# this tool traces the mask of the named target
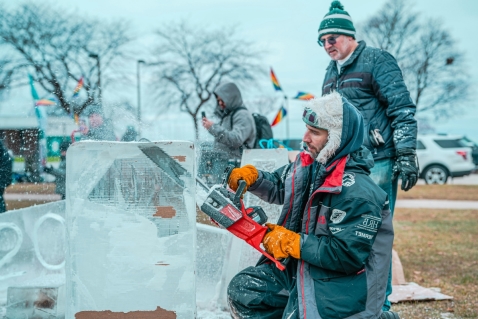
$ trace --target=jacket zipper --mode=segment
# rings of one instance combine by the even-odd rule
[[[354,81],[360,82],[364,81],[360,78],[352,78],[348,79],[341,82],[343,83]]]
[[[341,74],[342,74],[343,68],[341,68],[340,73],[338,71],[337,74],[336,88],[336,92],[339,92],[339,82]]]
[[[295,180],[296,166],[296,162],[294,162],[294,165],[291,178],[292,180],[292,191],[289,203],[289,208],[285,218],[282,224],[282,226],[286,227],[285,226],[289,217],[289,215],[292,209],[293,202],[293,198],[295,194]]]

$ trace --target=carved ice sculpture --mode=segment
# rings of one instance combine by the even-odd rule
[[[196,237],[194,146],[189,142],[174,142],[134,143],[81,141],[70,146],[67,155],[67,197],[66,220],[69,248],[66,269],[66,318],[109,318],[116,313],[123,318],[195,318],[195,244]]]
[[[0,214],[0,307],[6,307],[6,318],[64,318],[64,310],[65,258],[66,243],[65,238],[65,200],[11,211]]]

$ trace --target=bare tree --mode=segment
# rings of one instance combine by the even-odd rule
[[[27,66],[26,64],[19,64],[14,60],[6,56],[1,58],[0,59],[0,94],[5,90],[12,87],[12,83],[16,83],[18,85],[23,85],[28,82],[25,80],[21,81],[19,77],[19,71]],[[1,49],[1,43],[0,46]]]
[[[368,42],[377,47],[389,52],[399,61],[408,55],[414,46],[407,45],[420,29],[419,18],[419,14],[413,11],[413,7],[404,0],[389,0],[384,6],[376,15],[371,17],[361,27],[361,34],[363,34]]]
[[[244,86],[253,84],[258,76],[265,73],[260,64],[262,53],[255,49],[253,43],[238,38],[236,28],[223,28],[212,30],[191,26],[181,21],[181,23],[160,29],[156,33],[157,46],[154,52],[155,60],[153,64],[155,68],[157,92],[160,98],[161,109],[176,107],[181,111],[189,114],[192,118],[197,136],[198,132],[198,124],[196,119],[200,110],[211,98],[215,89],[225,81],[231,81]]]
[[[437,116],[448,116],[456,113],[457,106],[467,101],[469,84],[464,63],[464,56],[457,48],[456,43],[450,34],[439,20],[429,19],[422,19],[407,0],[389,0],[377,14],[366,21],[360,28],[361,33],[369,44],[388,51],[397,59],[412,97],[417,106],[417,112],[431,111]]]
[[[20,61],[18,65],[27,66],[27,71],[33,73],[35,79],[45,91],[52,93],[57,98],[59,106],[69,113],[73,112],[79,115],[88,105],[99,103],[99,93],[101,89],[99,78],[99,68],[101,60],[101,77],[105,75],[107,70],[124,56],[123,48],[131,40],[126,31],[128,27],[122,23],[116,23],[108,24],[90,19],[82,19],[59,8],[53,8],[49,5],[40,5],[30,2],[11,10],[0,10],[0,37],[3,43],[13,50]],[[86,93],[86,98],[78,99],[72,99],[74,87],[83,76],[83,89]]]

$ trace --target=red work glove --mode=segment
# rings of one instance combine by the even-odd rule
[[[237,190],[239,180],[243,180],[245,181],[247,186],[246,189],[250,187],[257,179],[259,175],[257,169],[252,165],[245,165],[244,167],[238,168],[233,169],[229,177],[228,184],[231,189],[235,191]]]
[[[287,257],[291,256],[297,259],[300,259],[300,235],[281,226],[273,224],[267,223],[266,225],[270,231],[264,237],[262,242],[266,251],[271,254],[277,259],[287,258]]]

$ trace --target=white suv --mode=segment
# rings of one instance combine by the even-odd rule
[[[417,147],[416,151],[420,169],[420,178],[423,178],[427,184],[446,184],[448,177],[459,177],[468,175],[476,169],[475,165],[472,158],[472,149],[462,145],[467,145],[463,140],[464,136],[454,135],[418,135],[417,142]]]

